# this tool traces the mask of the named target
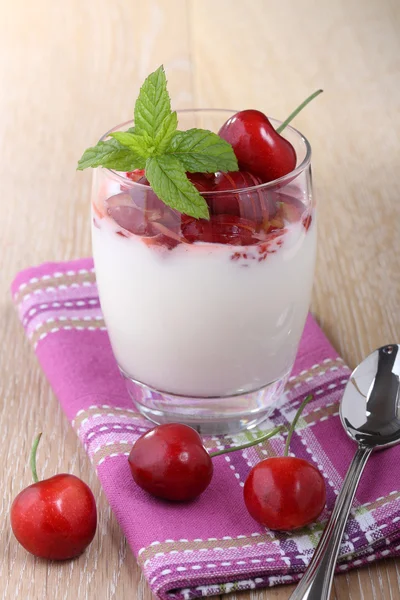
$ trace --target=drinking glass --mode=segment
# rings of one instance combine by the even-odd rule
[[[94,170],[92,197],[92,235],[95,269],[101,305],[115,358],[137,410],[155,423],[176,422],[186,423],[203,433],[214,434],[231,433],[256,426],[273,410],[282,394],[292,368],[310,304],[316,248],[316,222],[311,179],[311,148],[305,137],[292,127],[286,127],[282,135],[295,147],[298,162],[294,171],[273,182],[225,191],[210,190],[209,175],[191,176],[210,208],[211,219],[199,221],[171,209],[158,199],[141,172],[121,173],[102,168]],[[217,131],[233,112],[224,110],[178,111],[180,129],[200,127]],[[110,131],[124,130],[133,125],[129,121]],[[281,123],[270,118],[275,128]]]

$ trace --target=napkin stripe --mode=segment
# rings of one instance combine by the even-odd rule
[[[39,341],[43,340],[49,333],[56,333],[73,329],[78,330],[85,330],[90,331],[101,330],[105,331],[106,329],[104,321],[101,317],[79,319],[80,318],[69,319],[67,318],[63,319],[59,317],[57,320],[51,318],[45,322],[42,323],[28,336],[36,348]]]
[[[31,316],[38,312],[47,312],[50,316],[54,314],[63,313],[66,309],[68,311],[71,307],[80,308],[82,302],[86,303],[92,308],[95,306],[99,307],[99,302],[96,283],[91,284],[89,283],[85,286],[66,286],[61,289],[57,289],[51,292],[46,292],[42,295],[38,294],[32,294],[23,299],[18,307],[19,315],[25,327],[25,321],[29,321]]]
[[[342,366],[344,366],[343,360],[339,358],[335,359],[329,359],[325,360],[321,363],[313,365],[310,369],[302,372],[298,375],[294,377],[290,377],[286,387],[287,390],[291,390],[303,382],[309,382],[317,376],[321,376],[329,371],[333,371],[337,370]]]
[[[80,427],[91,418],[97,419],[101,416],[123,418],[131,418],[133,423],[135,423],[134,419],[142,416],[140,414],[132,409],[125,409],[108,405],[94,405],[85,410],[79,410],[72,422],[72,424],[79,436],[80,434]]]
[[[110,458],[122,455],[129,456],[130,451],[132,447],[132,443],[122,440],[117,443],[109,442],[105,445],[96,450],[90,458],[94,466],[97,467],[104,462],[106,458]]]
[[[81,269],[77,271],[70,270],[65,273],[59,272],[55,272],[51,275],[44,275],[40,278],[34,277],[27,281],[21,284],[14,294],[14,301],[18,304],[29,295],[33,293],[39,293],[56,291],[58,289],[63,289],[64,286],[69,287],[69,286],[76,287],[82,285],[93,284],[95,281],[94,269],[89,270]]]
[[[143,548],[139,551],[138,562],[144,565],[146,561],[155,557],[158,558],[167,554],[173,553],[186,552],[190,543],[190,549],[197,553],[198,552],[212,550],[217,552],[225,550],[238,550],[252,546],[259,547],[268,544],[274,543],[278,544],[279,540],[271,533],[259,534],[261,533],[254,533],[250,535],[241,535],[234,538],[224,539],[226,538],[211,538],[207,540],[171,540],[168,542],[162,542]],[[226,560],[226,557],[219,560]]]
[[[98,298],[91,296],[92,297],[80,298],[72,297],[68,300],[61,302],[56,301],[49,303],[44,303],[36,304],[32,303],[31,307],[25,307],[25,311],[22,317],[22,322],[25,328],[30,327],[33,321],[43,322],[42,315],[55,318],[59,315],[64,315],[70,312],[79,313],[96,310],[96,312],[101,316],[100,305]]]

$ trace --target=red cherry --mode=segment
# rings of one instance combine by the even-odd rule
[[[137,235],[143,236],[151,234],[148,228],[148,224],[145,213],[133,203],[131,195],[125,191],[112,196],[106,200],[106,212],[119,226],[128,231]]]
[[[301,458],[284,456],[264,459],[252,468],[245,482],[244,491],[244,501],[249,512],[256,521],[273,530],[288,531],[300,528],[316,520],[324,508],[326,500],[326,491],[324,479],[319,470],[309,462]]]
[[[187,176],[199,192],[208,192],[213,190],[215,185],[215,178],[214,173],[199,173],[187,173]]]
[[[91,542],[95,534],[97,522],[97,514],[94,496],[88,486],[76,476],[68,474],[58,474],[48,479],[36,482],[20,492],[13,501],[10,513],[12,530],[19,543],[28,551],[38,557],[55,560],[63,560],[72,558],[81,554]],[[38,438],[35,443],[37,448]],[[34,454],[36,450],[34,445]]]
[[[255,218],[253,207],[254,203],[258,203],[258,197],[257,192],[251,193],[242,193],[235,194],[230,193],[226,194],[217,194],[211,197],[209,204],[212,214],[227,214],[239,216],[243,216],[247,218]],[[224,173],[220,172],[216,174],[216,179],[215,191],[232,191],[255,186],[262,183],[260,179],[247,172],[241,171]]]
[[[206,450],[198,433],[188,425],[171,423],[157,426],[140,437],[133,446],[128,459],[133,478],[140,487],[154,496],[173,501],[187,501],[196,498],[209,486],[213,473],[212,459]]]
[[[231,192],[226,194],[219,193],[212,196],[209,200],[210,209],[212,214],[227,214],[239,216],[252,221],[258,224],[268,220],[272,213],[276,213],[276,207],[271,204],[266,190],[258,190],[240,191],[245,188],[251,188],[262,184],[261,179],[246,171],[236,171],[238,172],[217,173],[216,180],[215,191],[221,192],[225,190]],[[239,190],[237,194],[230,193],[235,190]]]
[[[312,522],[319,516],[323,509],[326,501],[326,490],[323,476],[316,467],[304,459],[288,456],[289,447],[294,430],[300,416],[309,402],[314,398],[309,394],[302,402],[296,413],[289,430],[285,443],[284,456],[264,459],[252,468],[245,482],[244,489],[244,502],[251,516],[265,526],[273,530],[288,531],[303,527]]]
[[[136,178],[136,182],[142,185],[150,186],[150,184],[146,176],[145,175],[145,171],[143,170],[139,171],[142,173],[141,178],[140,176],[137,180]]]
[[[262,182],[260,178],[247,171],[234,171],[225,173],[221,172],[218,172],[215,177],[215,190],[218,191],[233,190],[246,188],[250,188],[262,184]]]
[[[260,178],[247,171],[229,171],[228,173],[224,173],[218,172],[215,176],[215,190],[218,191],[232,190],[236,190],[253,187],[256,185],[260,185],[262,182]]]
[[[177,242],[182,241],[179,235],[180,223],[180,214],[167,206],[158,198],[151,188],[142,188],[136,187],[112,196],[106,200],[107,213],[120,227],[129,232],[142,237],[152,237],[162,234],[167,237],[171,237]],[[143,178],[137,182],[143,182]]]
[[[239,217],[235,215],[224,214],[222,215],[211,215],[210,221],[191,219],[186,219],[182,223],[182,233],[185,239],[190,243],[201,241],[202,242],[226,244],[242,246],[255,244],[259,242],[254,222]]]
[[[233,115],[220,129],[219,136],[229,142],[233,148],[241,170],[248,171],[261,178],[262,182],[269,182],[281,177],[293,171],[296,165],[296,153],[291,143],[277,133],[268,119],[262,112],[255,110],[244,110]]]

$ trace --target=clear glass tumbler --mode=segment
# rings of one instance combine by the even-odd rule
[[[287,126],[283,134],[295,147],[298,163],[294,171],[276,181],[239,190],[209,191],[206,176],[192,177],[210,207],[211,221],[198,221],[169,208],[159,200],[139,172],[129,175],[101,168],[94,171],[92,202],[92,238],[96,276],[102,309],[115,357],[133,401],[139,411],[155,423],[174,422],[187,423],[203,433],[221,434],[255,426],[268,416],[282,394],[293,364],[309,307],[313,279],[316,244],[316,221],[312,193],[310,144],[297,130]],[[178,112],[180,128],[201,127],[217,131],[233,111],[200,110]],[[124,130],[133,124],[129,121],[111,130]],[[280,123],[270,119],[276,128]]]

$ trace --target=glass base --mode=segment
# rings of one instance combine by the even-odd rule
[[[177,422],[186,424],[192,427],[202,434],[211,435],[233,434],[245,429],[252,429],[265,420],[278,405],[288,378],[289,374],[255,391],[231,396],[208,398],[181,396],[158,391],[146,385],[131,378],[121,370],[129,393],[138,411],[147,418],[157,424]]]

